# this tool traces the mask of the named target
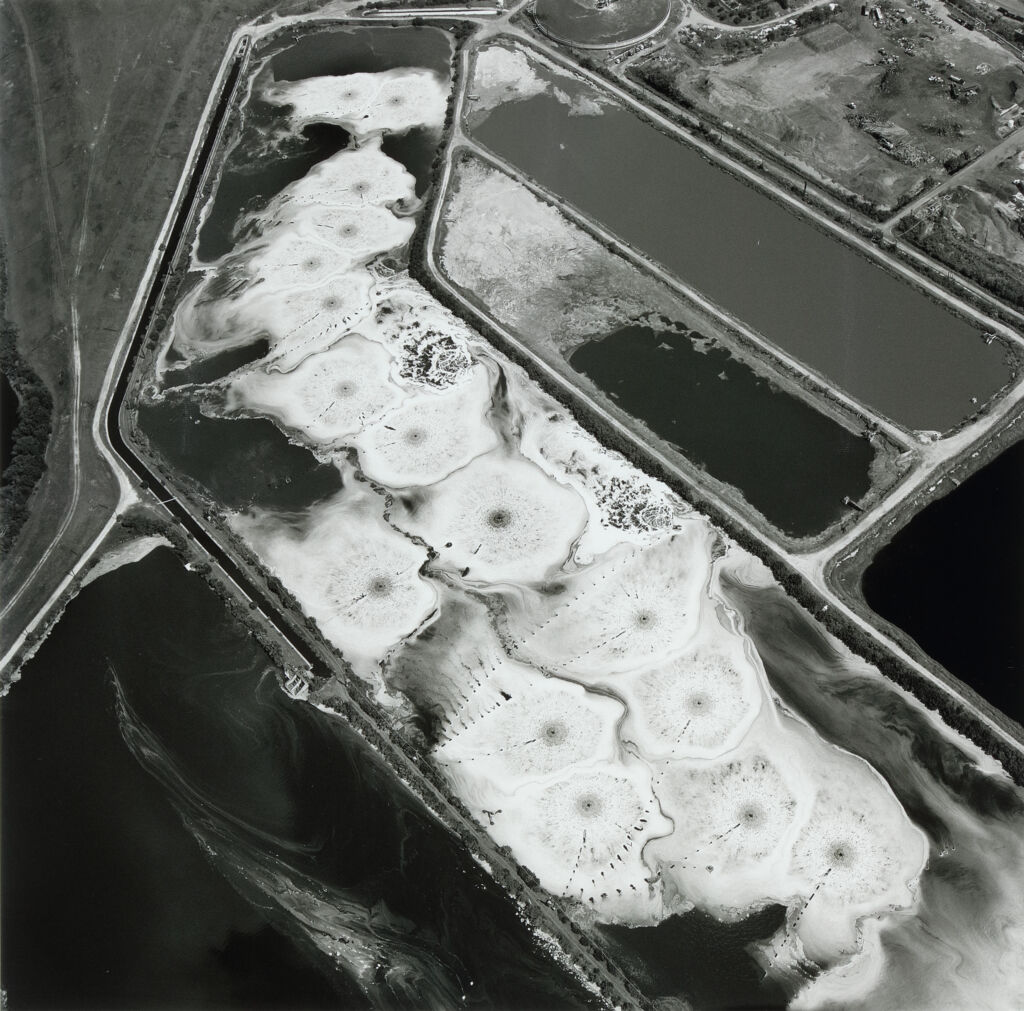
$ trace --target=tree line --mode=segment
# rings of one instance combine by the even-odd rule
[[[42,380],[27,364],[17,350],[17,332],[5,319],[0,334],[0,370],[6,377],[18,400],[17,420],[12,435],[12,456],[0,479],[0,553],[6,553],[17,538],[29,515],[29,501],[46,468],[45,456],[52,428],[53,403],[51,395]],[[6,302],[6,282],[3,295]]]

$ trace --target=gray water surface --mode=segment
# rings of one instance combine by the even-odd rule
[[[999,343],[985,345],[978,330],[924,294],[848,247],[617,105],[606,105],[601,115],[571,115],[569,106],[546,92],[525,101],[501,104],[471,132],[488,148],[658,262],[736,316],[870,406],[910,429],[948,430],[977,409],[972,397],[983,403],[1010,377]],[[598,92],[581,83],[576,90],[595,98]]]

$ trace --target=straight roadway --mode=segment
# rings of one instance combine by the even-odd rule
[[[906,205],[884,222],[880,227],[885,234],[892,238],[895,226],[905,217],[911,215],[951,188],[961,185],[984,169],[990,167],[1014,151],[1024,150],[1024,124],[1009,133],[1000,142],[973,161]]]

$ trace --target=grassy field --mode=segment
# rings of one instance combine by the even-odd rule
[[[1006,51],[982,35],[955,24],[923,0],[908,1],[905,8],[882,2],[879,17],[861,14],[861,2],[842,0],[837,11],[816,25],[736,32],[684,29],[665,47],[636,66],[638,78],[701,113],[709,114],[809,176],[874,213],[885,213],[999,142],[1017,123],[1012,113],[999,113],[1024,96],[1024,70]]]
[[[47,452],[48,469],[32,500],[32,515],[0,569],[0,599],[10,601],[71,513],[67,528],[46,564],[3,621],[4,641],[11,641],[47,598],[102,526],[116,502],[116,490],[106,467],[93,448],[90,425],[110,357],[169,204],[216,72],[234,27],[273,6],[284,12],[301,5],[272,5],[271,0],[187,0],[169,5],[158,0],[10,0],[0,8],[4,102],[0,111],[0,141],[3,150],[0,210],[9,281],[6,315],[18,334],[18,351],[49,389],[54,399],[54,430]],[[75,467],[71,420],[77,402],[80,427],[79,496],[74,503]],[[80,354],[80,375],[72,358],[76,332]]]

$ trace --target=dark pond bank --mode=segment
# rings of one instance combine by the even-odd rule
[[[216,634],[225,628],[216,600],[195,579],[181,598],[150,593],[144,604],[133,596],[140,581],[117,574],[98,583],[76,600],[0,707],[2,751],[2,985],[12,1008],[325,1008],[366,1004],[341,977],[328,981],[288,937],[236,893],[210,865],[155,780],[133,758],[119,733],[108,657],[119,669],[136,662],[143,677],[153,657],[174,658],[184,635],[210,654],[193,667],[226,659]],[[235,634],[232,664],[259,664],[255,650]],[[146,562],[150,577],[168,577],[174,590],[176,560]]]
[[[1011,718],[1024,723],[1024,454],[1024,441],[1019,441],[953,491],[928,505],[877,556],[865,573],[861,589],[868,604],[879,614],[911,635],[926,652]]]
[[[1000,345],[985,345],[975,329],[883,269],[618,106],[606,105],[600,115],[572,115],[569,107],[547,92],[525,101],[506,102],[472,130],[476,138],[525,173],[650,256],[730,312],[862,400],[910,428],[946,430],[976,410],[971,397],[983,402],[1009,378]],[[598,93],[581,83],[575,88],[558,79],[558,88],[592,96]]]
[[[269,673],[267,658],[197,575],[187,573],[171,552],[161,548],[141,562],[104,577],[82,592],[0,707],[3,735],[3,985],[13,1007],[178,1008],[360,1008],[368,1003],[338,967],[371,956],[361,975],[375,1006],[585,1007],[588,1000],[535,950],[524,927],[485,875],[344,725],[284,696]],[[316,954],[286,909],[292,908],[335,942],[337,966]],[[261,900],[254,909],[224,882],[214,868],[224,868],[240,890]],[[211,847],[207,859],[194,837]]]
[[[857,500],[870,489],[868,472],[874,453],[870,443],[798,399],[769,384],[719,346],[697,346],[690,334],[633,325],[576,349],[569,362],[615,399],[620,407],[643,422],[713,476],[738,488],[770,521],[787,533],[796,536],[814,535],[845,514],[844,495]]]
[[[686,994],[700,1011],[723,1011],[727,1009],[754,1008],[764,1011],[785,1008],[788,998],[778,983],[763,977],[763,972],[748,951],[749,946],[770,937],[785,921],[785,907],[773,905],[734,924],[724,924],[697,910],[667,919],[657,926],[633,928],[616,925],[601,926],[600,932],[609,944],[610,951],[625,965],[632,966],[643,983],[644,992],[655,998]]]
[[[308,450],[290,443],[284,434],[267,419],[225,419],[205,417],[193,399],[176,398],[139,406],[139,426],[174,473],[187,474],[211,491],[215,499],[231,510],[254,505],[281,510],[299,510],[340,490],[342,484],[338,468],[318,462]]]
[[[226,376],[235,370],[256,362],[266,356],[269,351],[269,341],[262,339],[251,344],[215,354],[208,358],[197,361],[183,368],[165,372],[163,387],[169,389],[190,384],[204,384],[213,382]]]
[[[288,108],[253,99],[243,108],[243,127],[238,143],[229,154],[198,238],[198,258],[209,263],[230,252],[236,243],[236,230],[243,216],[264,209],[273,196],[308,173],[317,164],[347,147],[351,139],[346,131],[336,126],[314,123],[296,134],[288,130]],[[420,28],[398,29],[380,26],[328,30],[305,36],[270,59],[259,80],[298,80],[317,76],[371,73],[407,67],[425,67],[445,76],[450,72],[450,36],[436,29]],[[418,194],[424,193],[438,137],[431,130],[415,129],[400,137],[388,136],[383,143],[384,152],[402,163],[416,178]]]
[[[5,374],[0,373],[0,476],[5,471],[11,460],[13,451],[13,438],[18,416],[18,402],[17,397]]]

